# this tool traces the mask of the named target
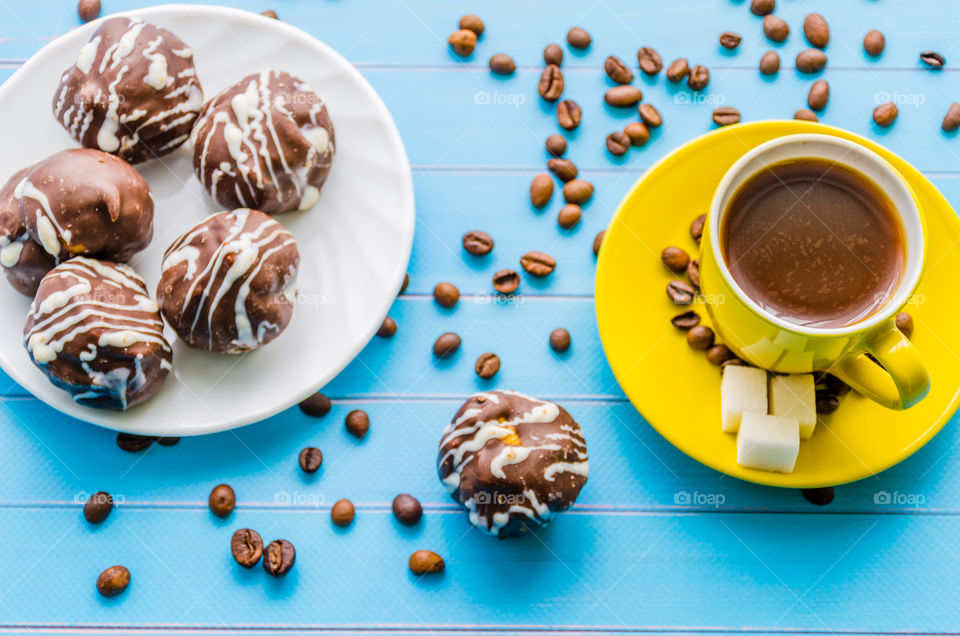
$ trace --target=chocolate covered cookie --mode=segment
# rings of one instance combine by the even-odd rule
[[[24,329],[24,344],[32,360],[56,386],[69,392],[77,403],[99,409],[125,410],[147,400],[159,390],[171,368],[173,350],[163,335],[163,323],[156,303],[149,298],[144,280],[130,268],[121,264],[78,256],[55,267],[43,277],[29,311]]]
[[[14,195],[16,187],[26,176],[32,168],[28,167],[15,173],[0,190],[0,266],[10,284],[19,292],[27,296],[33,297],[43,276],[58,263],[57,259],[49,254],[36,242],[30,236],[23,221],[20,209],[20,202]]]
[[[223,91],[204,105],[192,135],[194,170],[206,190],[225,208],[249,207],[271,214],[310,209],[316,203],[331,166],[335,149],[334,129],[323,100],[303,81],[285,72],[266,70],[248,76]]]
[[[53,99],[53,111],[56,118],[82,146],[114,154],[131,163],[136,163],[165,155],[186,142],[203,103],[203,93],[195,70],[192,50],[171,32],[137,18],[118,17],[105,20],[82,48],[75,63],[64,72]]]
[[[296,297],[296,280],[300,257],[294,237],[280,224],[262,212],[248,209],[239,209],[212,215],[194,227],[172,244],[165,254],[157,295],[163,316],[185,343],[192,347],[225,353],[242,353],[266,344],[280,335],[290,321]]]
[[[455,500],[467,510],[470,522],[483,531],[501,538],[516,536],[530,529],[545,526],[555,514],[569,508],[577,498],[588,477],[588,460],[586,444],[581,429],[568,412],[554,403],[543,401],[512,391],[494,391],[475,394],[461,407],[443,433],[438,454],[438,471],[440,479]]]

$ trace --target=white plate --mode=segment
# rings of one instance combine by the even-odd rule
[[[376,332],[399,289],[411,252],[415,221],[413,189],[408,159],[392,118],[379,96],[347,60],[318,40],[285,23],[233,8],[167,5],[118,14],[138,17],[171,30],[193,49],[199,76],[207,98],[243,77],[271,66],[303,78],[326,100],[336,132],[337,148],[333,166],[318,204],[310,211],[289,213],[276,218],[296,235],[302,259],[298,281],[300,297],[288,329],[272,343],[243,357],[193,351],[178,341],[174,353],[174,370],[159,393],[146,403],[122,413],[93,410],[76,404],[33,365],[23,347],[21,336],[29,301],[0,280],[0,365],[15,381],[45,403],[73,417],[113,429],[151,435],[197,435],[233,428],[269,417],[297,403],[326,384],[354,358]],[[0,111],[4,112],[2,137],[7,152],[0,153],[0,179],[59,150],[77,146],[51,115],[51,101],[60,76],[98,25],[96,21],[73,30],[44,47],[0,87]],[[190,148],[184,147],[166,158],[137,166],[151,186],[156,201],[153,244],[130,262],[154,291],[159,278],[161,254],[176,237],[208,215],[221,209],[204,191],[193,173]]]

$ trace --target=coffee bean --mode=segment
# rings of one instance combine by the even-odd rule
[[[558,124],[564,129],[569,131],[574,130],[581,124],[582,112],[578,104],[572,100],[563,100],[558,103],[556,113]]]
[[[653,47],[643,47],[638,50],[637,55],[638,63],[641,70],[646,74],[652,76],[657,74],[661,70],[663,65],[661,56]]]
[[[277,13],[273,10],[265,10],[260,12],[262,16],[276,20],[280,19],[279,18]]]
[[[828,415],[833,413],[839,408],[839,400],[837,396],[828,390],[817,390],[815,399],[816,401],[815,405],[817,414]]]
[[[557,328],[552,331],[549,336],[549,342],[550,346],[555,352],[560,353],[566,352],[571,347],[571,337],[569,331],[563,328]]]
[[[739,110],[733,107],[724,106],[715,109],[712,114],[712,119],[718,126],[725,126],[735,124],[741,122],[741,116]]]
[[[824,381],[829,391],[833,393],[839,397],[845,395],[853,389],[841,379],[831,374],[825,374]]]
[[[942,124],[942,129],[947,132],[952,132],[960,128],[960,103],[953,102],[948,109],[944,117]]]
[[[700,286],[700,278],[699,259],[692,259],[686,269],[686,274],[691,284],[695,288],[699,290]]]
[[[231,542],[231,552],[236,562],[240,565],[246,568],[251,568],[259,562],[263,552],[263,545],[261,536],[255,530],[243,528],[245,529],[239,529],[232,535]]]
[[[422,517],[423,513],[422,507],[419,501],[409,494],[398,494],[392,502],[392,510],[394,515],[399,522],[406,526],[412,526],[417,524]]]
[[[709,71],[705,66],[699,65],[695,65],[691,70],[687,80],[688,85],[692,90],[699,91],[707,87],[709,83],[710,77]]]
[[[752,0],[751,7],[751,12],[758,16],[764,16],[773,12],[776,4],[776,0]]]
[[[818,121],[818,117],[812,110],[806,109],[798,109],[794,115],[794,120],[802,120],[816,122]]]
[[[830,39],[830,30],[828,24],[823,16],[818,13],[811,13],[806,16],[803,23],[803,29],[805,37],[811,45],[820,48],[826,47]]]
[[[906,312],[899,312],[895,319],[896,326],[908,339],[912,336],[914,328],[914,324],[912,316]]]
[[[452,308],[458,303],[460,296],[459,290],[453,284],[446,282],[441,282],[436,285],[433,291],[434,298],[437,304],[445,308]]]
[[[874,29],[868,32],[864,38],[863,45],[866,53],[871,56],[879,56],[883,51],[885,47],[885,38],[882,32]]]
[[[340,499],[331,507],[331,519],[334,524],[340,527],[345,527],[350,525],[353,521],[355,517],[355,508],[351,501],[347,499]]]
[[[498,356],[491,352],[487,352],[480,355],[476,360],[474,369],[476,373],[480,378],[487,379],[492,378],[499,371],[501,362]]]
[[[408,563],[409,569],[415,574],[420,576],[432,573],[438,573],[443,571],[445,567],[444,559],[434,552],[426,550],[419,550],[410,555]]]
[[[520,277],[514,270],[504,269],[495,273],[493,277],[493,284],[494,288],[498,293],[508,295],[514,293],[517,289],[520,283]]]
[[[574,227],[581,221],[582,211],[578,205],[572,204],[566,204],[559,212],[557,218],[558,225],[562,228],[566,229],[570,229]]]
[[[212,513],[218,517],[225,518],[229,516],[235,508],[236,502],[235,492],[228,484],[220,484],[213,488],[208,499],[208,504]]]
[[[391,338],[396,334],[398,327],[396,322],[391,316],[386,316],[376,333],[377,336],[383,338]]]
[[[662,117],[658,110],[651,104],[647,103],[641,103],[638,108],[638,114],[643,124],[649,128],[656,128],[662,125],[663,121]]]
[[[564,77],[558,66],[551,64],[546,67],[542,73],[538,83],[538,92],[543,99],[549,101],[556,101],[562,95],[564,88]]]
[[[740,44],[742,39],[739,33],[728,31],[721,34],[719,38],[719,42],[722,47],[729,50],[736,49]]]
[[[589,47],[592,41],[591,37],[587,31],[580,27],[573,27],[567,32],[566,39],[570,46],[577,49],[585,49]]]
[[[543,52],[543,57],[545,64],[550,65],[561,66],[563,59],[563,50],[559,45],[552,43],[546,46]]]
[[[594,189],[592,183],[579,179],[574,179],[565,184],[563,188],[563,195],[566,202],[581,205],[590,200],[593,195]]]
[[[145,450],[155,441],[156,437],[138,435],[130,433],[121,432],[117,434],[116,442],[118,447],[127,452],[139,452]]]
[[[559,157],[563,156],[566,152],[567,144],[566,140],[562,135],[556,134],[552,134],[546,139],[545,146],[547,150],[552,156]]]
[[[129,570],[123,566],[118,565],[105,569],[99,576],[96,583],[97,589],[100,594],[105,597],[113,597],[123,592],[129,586],[131,578]]]
[[[572,161],[565,159],[550,159],[547,164],[549,169],[562,181],[567,182],[577,177],[578,173],[578,170],[576,166]]]
[[[637,122],[626,125],[623,132],[628,136],[631,146],[641,146],[647,143],[650,137],[650,133],[647,127],[643,123]]]
[[[702,325],[697,325],[688,331],[686,337],[687,342],[690,347],[695,350],[704,351],[713,346],[715,338],[713,330],[709,327]]]
[[[690,227],[690,235],[696,242],[700,243],[703,232],[706,218],[706,214],[702,214],[694,219]]]
[[[608,89],[604,95],[604,99],[607,104],[616,107],[628,107],[633,106],[642,100],[643,94],[639,88],[631,85],[621,85]]]
[[[263,551],[263,566],[265,571],[270,575],[274,577],[281,577],[287,574],[291,569],[295,563],[296,553],[293,545],[288,541],[282,539],[278,539],[267,545]]]
[[[720,364],[721,376],[726,367],[731,366],[752,366],[740,358],[735,357],[731,357]]]
[[[781,62],[778,53],[774,51],[769,51],[764,54],[759,63],[759,69],[762,75],[771,75],[775,74],[779,71]]]
[[[722,344],[715,344],[706,349],[706,357],[710,363],[719,366],[728,359],[734,356],[727,346]]]
[[[512,75],[516,69],[516,65],[514,61],[508,54],[499,53],[492,56],[489,61],[489,67],[492,72],[499,75]]]
[[[451,34],[448,39],[448,42],[455,53],[462,57],[468,57],[473,53],[477,40],[477,36],[473,31],[466,29],[462,29]]]
[[[615,56],[610,56],[605,60],[604,69],[609,78],[615,82],[621,84],[628,84],[633,81],[634,77],[632,72],[621,59]]]
[[[783,42],[788,38],[790,31],[789,25],[782,19],[776,16],[767,14],[764,18],[762,27],[765,36],[772,41],[777,42]]]
[[[95,524],[99,524],[106,520],[113,508],[114,502],[112,496],[108,493],[103,491],[99,491],[89,496],[83,507],[83,514],[87,522]]]
[[[474,32],[477,37],[482,35],[485,27],[483,21],[477,16],[473,14],[467,14],[461,17],[458,25],[460,29],[466,29]]]
[[[695,289],[685,281],[679,280],[672,280],[667,285],[666,290],[668,296],[673,303],[679,305],[688,305],[692,303],[695,297],[696,293]]]
[[[298,462],[300,467],[304,472],[313,473],[317,471],[321,466],[323,457],[320,449],[313,447],[306,447],[299,452]]]
[[[410,280],[409,273],[405,273],[405,274],[401,287],[399,291],[399,294],[403,294],[407,289],[409,285]]]
[[[300,402],[299,406],[302,412],[307,415],[313,417],[321,417],[326,415],[331,409],[331,403],[328,397],[321,393],[316,393],[308,398]]]
[[[674,83],[680,82],[688,76],[690,72],[690,69],[688,60],[684,58],[678,58],[669,65],[666,72],[666,76],[668,80]]]
[[[453,355],[459,348],[461,344],[461,338],[456,334],[451,332],[447,332],[438,337],[433,346],[433,352],[435,357],[442,359]]]
[[[674,246],[669,246],[664,248],[661,254],[661,260],[666,267],[675,273],[684,273],[690,262],[689,254],[681,248]]]
[[[823,487],[821,488],[816,488],[802,489],[801,492],[803,497],[809,502],[815,505],[822,506],[827,505],[833,501],[834,497],[834,487]]]
[[[79,0],[77,7],[77,11],[80,18],[84,23],[89,22],[99,17],[101,10],[101,4],[100,0]]]
[[[544,277],[549,275],[556,269],[556,260],[548,254],[537,251],[530,251],[523,255],[520,260],[523,269],[529,274],[536,277]]]
[[[808,104],[812,110],[821,110],[826,107],[829,97],[829,83],[825,80],[821,79],[813,83],[808,94]]]
[[[606,230],[602,230],[598,232],[594,239],[592,247],[594,255],[598,256],[606,234]]]
[[[827,62],[827,55],[818,49],[806,49],[798,54],[795,62],[797,70],[804,73],[815,73],[823,69]]]
[[[932,51],[925,51],[920,54],[920,61],[932,69],[939,69],[944,67],[946,63],[944,56],[939,53]]]
[[[614,156],[622,156],[629,150],[631,143],[630,137],[621,131],[615,131],[607,136],[606,141],[605,141],[607,150]]]
[[[886,102],[876,107],[873,112],[873,119],[876,124],[882,127],[887,127],[893,124],[898,114],[898,108],[893,102]]]
[[[538,174],[533,179],[530,186],[530,199],[531,203],[534,207],[541,208],[545,206],[550,200],[552,196],[554,187],[553,179],[548,174]]]
[[[349,412],[346,416],[344,421],[347,432],[354,437],[358,439],[362,438],[368,433],[370,426],[370,422],[369,415],[364,411],[360,409],[356,409]],[[457,338],[457,346],[459,346],[459,338]]]
[[[180,437],[165,436],[163,437],[159,437],[156,439],[156,443],[162,446],[167,447],[171,447],[176,445],[180,442]]]
[[[671,320],[671,324],[675,327],[681,330],[688,330],[698,325],[701,319],[699,315],[694,311],[691,310],[674,316]]]
[[[477,230],[466,232],[462,239],[463,248],[469,253],[474,256],[484,256],[490,253],[494,246],[494,242],[492,238],[488,233]]]

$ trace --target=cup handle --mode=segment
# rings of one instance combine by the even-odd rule
[[[828,371],[844,381],[864,396],[888,408],[899,410],[910,408],[925,397],[930,387],[929,373],[916,348],[896,327],[892,320],[865,337],[863,346],[880,364],[876,364],[863,353],[848,353]]]

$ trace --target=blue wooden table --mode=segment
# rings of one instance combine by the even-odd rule
[[[63,417],[0,376],[0,631],[147,632],[171,627],[187,633],[538,633],[681,633],[960,632],[960,457],[955,420],[917,455],[880,475],[838,488],[832,504],[815,508],[796,492],[753,486],[712,472],[679,453],[648,426],[625,399],[604,361],[593,314],[593,239],[641,171],[679,144],[711,129],[710,112],[718,104],[737,106],[746,120],[788,117],[804,105],[811,78],[796,73],[791,60],[805,45],[800,26],[808,11],[821,11],[832,27],[828,70],[832,98],[821,120],[877,139],[919,166],[954,204],[960,203],[960,140],[940,131],[941,116],[959,95],[956,3],[951,0],[780,0],[777,12],[793,29],[783,46],[767,43],[747,0],[533,2],[529,0],[487,0],[470,4],[430,0],[234,0],[229,4],[256,12],[270,8],[350,58],[381,94],[397,121],[413,166],[418,218],[408,292],[390,310],[400,329],[392,340],[375,339],[327,389],[335,408],[323,419],[310,419],[294,409],[254,426],[132,455],[116,448],[113,433]],[[436,479],[434,464],[439,433],[468,393],[490,387],[515,389],[560,401],[582,424],[590,446],[591,476],[578,504],[546,530],[515,541],[496,541],[472,529]],[[579,227],[563,233],[555,223],[558,196],[544,213],[529,207],[526,190],[533,175],[545,169],[544,137],[558,130],[552,109],[536,96],[542,48],[579,23],[595,37],[588,53],[566,51],[567,94],[586,111],[568,154],[597,189]],[[603,137],[636,117],[604,106],[602,60],[614,53],[633,65],[641,45],[656,46],[667,62],[681,55],[710,67],[713,78],[701,104],[658,77],[635,80],[666,120],[646,147],[613,160],[603,147]],[[0,5],[0,80],[44,45],[77,24],[72,0],[4,0]],[[287,537],[298,549],[295,569],[280,581],[233,564],[228,538],[239,527],[257,528],[266,540]],[[492,302],[491,275],[533,248],[555,255],[560,265],[548,282],[524,278],[520,296],[510,303]],[[450,54],[445,39],[463,12],[479,12],[488,26],[474,56],[465,62]],[[120,597],[104,600],[93,587],[99,571],[118,562],[131,568],[133,585]],[[87,525],[79,510],[86,493],[111,491],[120,505],[102,526]],[[411,492],[425,504],[425,519],[411,530],[396,523],[389,504],[398,492]],[[407,556],[419,547],[438,551],[447,561],[446,573],[419,580],[407,570]],[[207,494],[220,481],[234,485],[240,503],[229,520],[217,520],[206,507]],[[497,241],[493,255],[480,261],[463,253],[459,237],[468,229],[486,229]],[[464,345],[454,358],[437,364],[429,352],[434,339],[445,330],[461,333]],[[358,444],[344,431],[343,416],[356,407],[370,412],[372,432]],[[355,501],[359,516],[348,530],[332,526],[328,508],[343,496]],[[499,353],[503,368],[492,383],[476,378],[472,361],[484,350]],[[297,467],[297,452],[306,445],[319,446],[326,457],[320,473],[308,477]],[[897,124],[884,131],[870,121],[875,104],[890,98],[901,106]],[[454,282],[464,295],[456,309],[440,309],[430,291],[441,280]],[[491,76],[485,61],[495,52],[509,52],[519,64],[514,77]],[[887,51],[875,61],[864,54],[860,41],[871,27],[887,34]],[[784,67],[775,79],[760,76],[756,62],[769,47],[780,51]],[[952,66],[941,72],[924,71],[917,59],[922,49],[940,50]],[[549,332],[563,325],[575,344],[560,356],[546,346]],[[719,48],[716,37],[725,29],[743,33],[744,43],[733,53]],[[104,13],[145,6],[148,0],[104,0]]]

